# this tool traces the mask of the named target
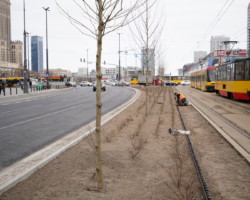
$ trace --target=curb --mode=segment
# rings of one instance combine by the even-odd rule
[[[95,128],[95,121],[93,121],[88,124],[71,133],[59,140],[38,151],[31,155],[0,171],[0,195],[20,182],[26,179],[39,169],[41,168],[71,147],[75,145],[90,134],[94,132]],[[132,88],[135,92],[135,94],[130,100],[111,111],[103,116],[102,117],[102,121],[101,126],[107,123],[136,101],[142,93],[137,89]]]

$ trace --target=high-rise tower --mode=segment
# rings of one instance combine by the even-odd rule
[[[248,57],[250,57],[250,2],[248,5],[247,21],[247,47]]]
[[[43,38],[40,36],[32,36],[31,39],[31,59],[32,67],[32,71],[41,72],[43,71]]]
[[[10,9],[10,0],[0,0],[0,63],[3,63],[10,62],[10,52],[11,34],[11,28]]]

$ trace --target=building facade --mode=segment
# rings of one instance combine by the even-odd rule
[[[248,57],[250,57],[250,2],[248,6],[247,17],[247,47]]]
[[[195,64],[197,61],[198,63],[200,59],[204,58],[207,54],[207,52],[205,51],[195,51],[194,54],[194,60]]]
[[[155,49],[151,48],[149,48],[148,51],[148,68],[152,73],[152,71],[155,72]],[[147,65],[147,52],[145,48],[144,47],[141,51],[141,64],[143,73],[146,73]]]
[[[43,70],[43,38],[40,36],[32,36],[31,39],[31,61],[32,71],[38,72],[42,72]]]
[[[230,45],[228,44],[224,44],[225,41],[230,41],[230,37],[222,36],[212,36],[210,40],[210,52],[213,52],[217,50],[230,50]]]
[[[0,0],[0,63],[5,63],[10,62],[10,52],[11,34],[11,29],[10,10],[10,0]]]
[[[10,55],[10,62],[13,63],[17,64],[20,67],[22,67],[22,59],[23,61],[22,56],[22,42],[20,41],[13,41],[11,42]]]

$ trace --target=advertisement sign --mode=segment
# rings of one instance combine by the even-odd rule
[[[216,50],[214,56],[225,56],[225,50]]]
[[[247,50],[245,49],[240,49],[239,52],[239,56],[247,56]]]

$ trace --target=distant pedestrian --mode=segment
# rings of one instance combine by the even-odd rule
[[[21,81],[21,87],[22,91],[24,87],[24,83],[22,79]]]
[[[2,86],[2,79],[0,82],[0,94],[1,96]]]
[[[2,83],[2,88],[4,96],[5,96],[5,90],[6,84],[3,80]]]

